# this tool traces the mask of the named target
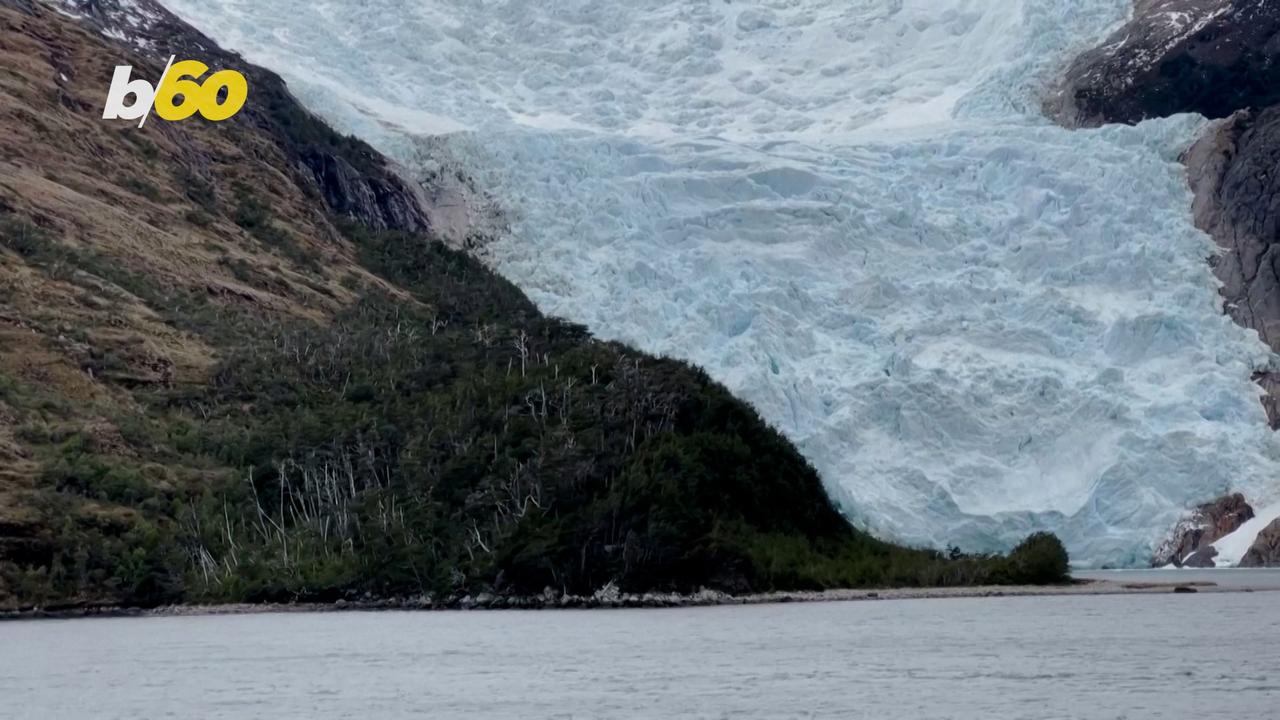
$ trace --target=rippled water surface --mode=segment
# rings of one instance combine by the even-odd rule
[[[0,624],[0,716],[26,719],[195,718],[684,718],[1205,718],[1229,708],[1232,717],[1270,718],[1280,704],[1280,595],[1272,593],[934,600],[628,611],[318,614],[56,621]]]

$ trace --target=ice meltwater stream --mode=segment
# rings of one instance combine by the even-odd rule
[[[559,0],[366,0],[169,0],[165,4],[224,45],[281,73],[306,104],[340,129],[365,138],[423,178],[459,164],[502,209],[502,221],[486,257],[548,311],[585,324],[597,335],[696,362],[753,404],[802,448],[854,522],[901,540],[978,549],[1003,548],[1035,528],[1056,530],[1081,564],[1139,564],[1189,505],[1232,489],[1275,501],[1280,461],[1249,375],[1271,358],[1257,338],[1224,318],[1206,262],[1213,245],[1191,225],[1189,195],[1178,158],[1202,122],[1191,117],[1078,132],[1052,126],[1039,112],[1045,87],[1076,51],[1095,43],[1128,12],[1128,0]]]

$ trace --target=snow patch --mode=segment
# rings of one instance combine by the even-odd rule
[[[1260,533],[1280,517],[1280,502],[1259,510],[1252,519],[1230,534],[1220,539],[1212,545],[1218,553],[1214,560],[1215,564],[1220,567],[1236,567],[1252,547]]]

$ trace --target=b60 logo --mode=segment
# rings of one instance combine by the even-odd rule
[[[131,80],[132,66],[116,66],[103,114],[103,119],[140,120],[139,127],[143,125],[153,108],[159,117],[168,121],[180,121],[189,118],[198,112],[204,119],[217,122],[228,119],[238,113],[245,103],[248,93],[248,83],[241,73],[233,70],[221,70],[200,81],[210,67],[197,60],[186,60],[175,63],[171,57],[156,87],[142,79]],[[134,100],[125,104],[130,95]]]

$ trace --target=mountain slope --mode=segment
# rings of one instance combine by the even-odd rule
[[[937,553],[902,549],[857,532],[833,509],[814,470],[749,408],[695,367],[594,340],[582,328],[544,316],[512,285],[433,237],[431,209],[363,143],[337,135],[298,106],[276,76],[244,63],[158,9],[129,44],[105,38],[101,3],[83,3],[81,21],[27,0],[0,0],[0,604],[12,607],[229,600],[332,599],[359,595],[451,597],[465,592],[538,593],[545,587],[586,593],[612,582],[627,590],[753,589],[1019,580],[1022,564],[975,557],[946,563]],[[113,65],[129,63],[141,77],[156,78],[170,52],[245,71],[252,91],[245,111],[227,123],[149,121],[145,129],[98,119]]]
[[[1202,263],[1212,244],[1192,225],[1179,155],[1198,127],[1193,118],[1075,133],[1046,123],[1038,100],[1070,55],[1123,19],[1129,0],[799,0],[771,3],[655,2],[461,3],[444,1],[167,0],[170,7],[226,45],[280,72],[310,108],[427,178],[437,168],[435,149],[446,147],[508,211],[509,227],[486,245],[486,259],[545,310],[584,324],[598,335],[696,363],[753,405],[813,462],[847,515],[879,535],[927,545],[1005,549],[1035,528],[1055,531],[1084,565],[1140,564],[1186,507],[1233,487],[1253,494],[1280,466],[1249,375],[1267,363],[1267,348],[1218,313],[1215,282]]]

